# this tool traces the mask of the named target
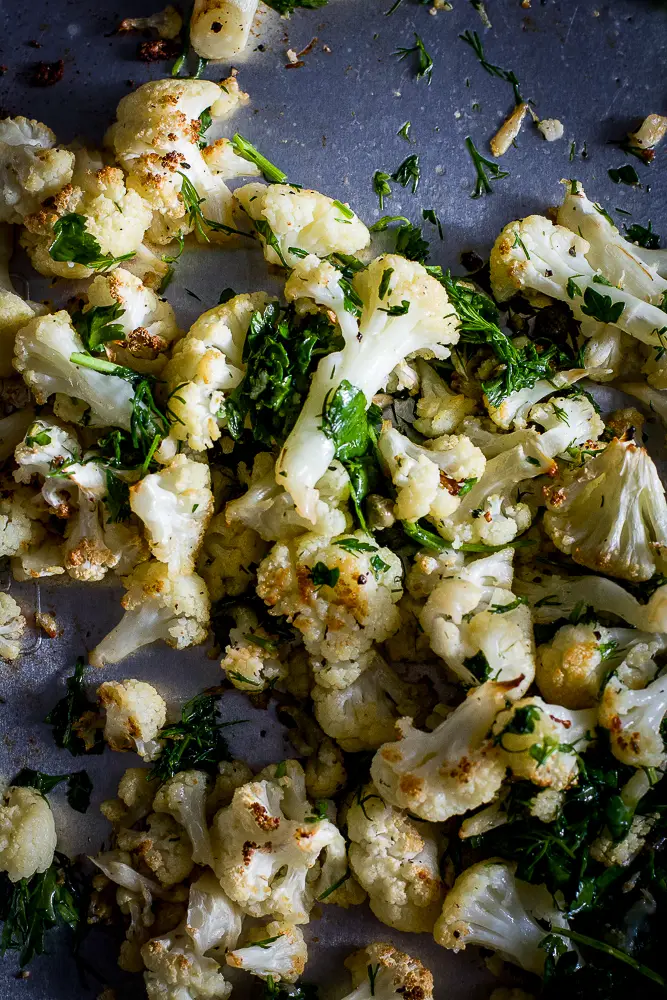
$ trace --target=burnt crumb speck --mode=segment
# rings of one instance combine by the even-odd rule
[[[26,44],[30,47],[36,49],[40,49],[41,47],[41,43],[36,40],[29,40]]]
[[[256,46],[254,51],[257,51],[262,52],[266,51],[266,46],[262,43],[260,43],[260,44]]]
[[[168,60],[175,58],[181,53],[181,43],[175,39],[157,39],[143,42],[139,44],[137,52],[138,59],[144,62],[150,63]]]
[[[266,736],[266,730],[261,730],[260,732],[260,736],[261,738],[265,738]]]
[[[211,25],[211,31],[217,34],[221,31],[223,26],[220,22],[216,21],[214,21]]]
[[[470,272],[477,271],[483,266],[484,262],[481,256],[474,251],[465,251],[460,254],[460,259],[461,263],[466,270]]]
[[[125,81],[126,85],[127,86],[131,88],[134,87],[136,81],[129,79]]]
[[[34,65],[29,75],[28,82],[34,86],[45,87],[52,86],[62,80],[64,73],[64,61],[60,59],[54,62],[39,62]]]
[[[0,75],[4,75],[8,70],[8,66],[4,64],[0,66]]]

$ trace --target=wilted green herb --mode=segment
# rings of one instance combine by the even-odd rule
[[[472,159],[476,172],[476,182],[471,198],[477,198],[483,195],[492,193],[492,181],[502,179],[509,176],[509,172],[501,169],[497,163],[482,156],[476,148],[470,136],[464,141]]]
[[[372,181],[373,191],[378,195],[380,211],[384,208],[384,199],[391,196],[391,188],[389,183],[390,175],[380,170],[374,172]]]
[[[97,708],[94,702],[89,700],[84,690],[84,675],[89,668],[82,657],[78,657],[73,675],[67,678],[65,696],[57,702],[45,719],[45,723],[53,727],[53,736],[56,746],[68,750],[72,755],[77,756],[89,753],[103,753],[104,743],[101,729],[90,725],[85,716],[94,719],[97,715]],[[82,732],[86,733],[88,739],[83,739]]]
[[[634,167],[630,164],[625,164],[618,168],[609,168],[608,173],[611,180],[615,183],[623,183],[632,186],[639,184],[639,177]]]
[[[57,926],[66,926],[74,932],[82,919],[78,894],[70,875],[71,864],[65,856],[57,853],[52,864],[46,871],[12,884],[5,873],[0,874],[0,919],[4,924],[0,941],[0,953],[4,954],[9,950],[19,951],[19,963],[22,969],[37,955],[44,954],[46,933]]]
[[[332,588],[336,586],[340,575],[340,571],[338,567],[331,568],[321,561],[319,561],[310,568],[309,573],[310,578],[314,586],[318,588],[325,586]]]
[[[410,120],[403,123],[396,135],[402,138],[409,142],[410,138],[409,134],[410,132],[411,124]]]
[[[32,787],[45,796],[54,788],[63,781],[67,781],[67,799],[70,806],[78,812],[85,813],[90,803],[90,797],[93,785],[85,770],[68,774],[56,775],[50,775],[27,768],[23,768],[13,779],[12,784],[17,786]]]
[[[287,180],[287,174],[276,166],[261,153],[257,150],[255,146],[239,133],[235,133],[231,141],[233,147],[236,153],[244,159],[253,163],[261,170],[264,177],[269,183],[285,183]]]
[[[422,209],[422,218],[437,227],[438,233],[440,240],[443,240],[443,233],[442,224],[434,209]]]
[[[60,262],[72,262],[100,271],[106,270],[118,263],[135,257],[135,251],[116,257],[111,254],[103,254],[98,240],[87,229],[85,216],[75,213],[68,213],[57,220],[53,227],[54,239],[49,248],[49,253],[53,260]]]
[[[235,723],[220,723],[216,696],[204,693],[198,695],[182,706],[180,721],[167,725],[160,730],[157,739],[163,746],[147,778],[164,782],[181,770],[197,769],[215,773],[219,762],[230,760],[228,745],[222,731],[224,727]]]
[[[630,241],[646,249],[660,249],[661,239],[659,235],[653,231],[650,219],[646,227],[637,223],[633,224],[629,227],[625,227],[628,238]]]
[[[114,322],[124,314],[125,311],[118,302],[108,306],[94,306],[86,311],[77,311],[72,314],[72,323],[84,344],[85,349],[92,354],[103,354],[106,343],[125,339],[125,334],[122,325]]]
[[[420,178],[419,154],[413,154],[409,156],[399,165],[391,176],[391,179],[405,187],[411,184],[411,190],[413,194],[416,192]]]
[[[618,320],[623,312],[625,307],[623,302],[613,302],[610,296],[598,292],[590,286],[586,288],[583,296],[584,302],[581,308],[582,313],[605,324],[615,324]]]
[[[519,83],[513,71],[507,71],[489,62],[485,55],[483,44],[477,32],[467,30],[458,37],[472,48],[482,67],[489,74],[510,83],[513,89],[516,105],[524,102],[519,90]]]
[[[398,56],[400,61],[415,53],[417,57],[416,64],[415,75],[417,79],[426,78],[428,86],[432,82],[433,61],[426,49],[423,40],[416,32],[414,33],[415,43],[412,47],[399,47],[394,54]]]
[[[298,8],[309,9],[319,9],[327,4],[329,0],[265,0],[268,6],[278,12],[281,16],[288,17]]]

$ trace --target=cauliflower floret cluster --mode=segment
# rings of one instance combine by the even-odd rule
[[[56,835],[54,818],[46,798],[34,789],[28,787],[10,786],[0,802],[0,871],[5,871],[12,882],[28,879],[37,872],[44,872],[52,863],[56,846]]]
[[[354,990],[343,1000],[371,1000],[374,996],[380,1000],[395,1000],[402,997],[417,1000],[432,1000],[434,981],[432,974],[419,960],[399,951],[392,944],[375,942],[348,957],[344,963],[352,975]]]
[[[134,679],[127,679],[121,682],[104,682],[96,691],[101,706],[106,712],[104,735],[105,740],[112,750],[121,751],[134,750],[145,759],[150,759],[160,747],[155,741],[166,720],[166,705],[163,698],[151,684]]]
[[[430,932],[440,911],[442,899],[442,888],[439,871],[440,841],[436,827],[410,819],[405,812],[386,803],[372,784],[359,788],[347,813],[347,833],[350,841],[349,852],[350,866],[361,886],[368,892],[371,910],[384,923],[401,931]]]
[[[284,921],[272,921],[264,926],[252,928],[249,932],[247,943],[227,953],[226,961],[229,966],[246,970],[264,980],[270,979],[275,982],[294,983],[303,974],[308,955],[303,933],[299,927]]]
[[[257,576],[257,592],[275,615],[286,615],[289,621],[301,634],[307,650],[313,655],[335,661],[352,659],[369,650],[373,642],[383,641],[399,628],[400,616],[395,606],[402,593],[402,570],[399,558],[388,548],[380,547],[364,532],[358,531],[351,535],[328,539],[313,533],[306,533],[291,541],[276,544],[259,566]]]
[[[74,164],[74,154],[56,146],[56,136],[48,127],[40,122],[20,117],[6,118],[0,122],[0,222],[19,223],[37,210],[42,201],[56,194],[71,181]]]

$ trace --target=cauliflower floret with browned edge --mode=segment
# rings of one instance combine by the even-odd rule
[[[254,313],[263,310],[271,299],[265,292],[236,295],[227,302],[205,312],[197,319],[183,339],[174,346],[172,356],[163,373],[169,404],[168,414],[171,422],[170,439],[187,443],[193,451],[203,451],[211,447],[220,438],[224,424],[224,395],[234,389],[243,379],[243,349],[248,328]]]
[[[113,751],[136,751],[143,759],[151,760],[159,750],[159,745],[156,741],[159,731],[164,726],[166,719],[166,703],[156,689],[149,683],[133,679],[127,679],[120,682],[112,681],[105,682],[96,690],[100,705],[106,712],[104,739]]]
[[[258,624],[257,615],[249,608],[240,605],[231,611],[236,623],[229,633],[229,644],[225,647],[224,654],[220,665],[235,688],[251,693],[258,693],[268,686],[272,687],[279,678],[286,676],[288,671],[287,666],[282,660],[278,640]]]
[[[354,990],[343,1000],[370,1000],[374,997],[378,1000],[411,1000],[433,1000],[434,980],[432,974],[419,960],[399,951],[390,943],[373,942],[361,950],[354,953],[346,959],[345,965],[352,975]]]
[[[601,692],[603,682],[610,669],[610,660],[618,645],[617,633],[622,630],[612,630],[596,622],[592,623],[568,624],[560,627],[551,640],[537,648],[536,669],[536,683],[544,698],[570,709],[580,709],[589,708],[596,704]],[[638,640],[654,638],[646,633],[637,633]],[[630,637],[633,630],[623,630]]]
[[[80,148],[75,155],[75,166],[72,181],[25,219],[21,242],[36,270],[45,276],[78,279],[89,277],[95,268],[69,260],[57,260],[50,251],[57,237],[56,223],[68,216],[75,215],[84,221],[85,231],[98,242],[101,255],[109,254],[116,259],[135,252],[141,243],[151,219],[151,208],[136,192],[126,188],[123,172],[119,167],[104,165],[100,156]]]
[[[155,558],[167,564],[171,575],[189,574],[193,572],[197,555],[208,523],[213,513],[213,497],[210,487],[210,470],[207,464],[189,459],[184,453],[176,456],[170,464],[159,471],[146,476],[130,488],[130,505],[132,510],[144,523],[151,552]]]
[[[43,873],[52,863],[57,841],[54,819],[48,802],[44,796],[33,788],[16,786],[10,786],[0,801],[0,871],[6,872],[11,882],[28,879],[36,873]]]
[[[225,981],[219,964],[215,960],[198,954],[194,949],[192,940],[182,929],[178,928],[165,936],[148,941],[140,950],[147,971],[143,974],[148,1000],[227,1000],[232,990],[232,985]]]
[[[118,315],[113,318],[113,324],[119,327],[118,338],[104,344],[109,361],[129,367],[136,371],[158,375],[163,371],[168,358],[168,353],[182,335],[172,307],[166,300],[161,298],[138,277],[121,266],[108,273],[94,277],[86,292],[90,309],[118,306]],[[89,310],[85,306],[83,312],[84,317]]]
[[[284,921],[272,921],[263,926],[251,928],[243,945],[227,953],[226,961],[229,966],[245,970],[266,981],[295,983],[304,971],[308,955],[302,931],[298,926]]]
[[[263,184],[259,182],[252,182],[234,190],[234,198],[253,223],[262,243],[266,260],[271,264],[292,267],[301,259],[301,255],[292,253],[293,247],[323,258],[335,251],[353,255],[370,244],[370,234],[368,229],[349,207],[313,190],[293,187],[288,184]]]
[[[486,947],[496,952],[503,958],[531,972],[542,975],[546,954],[540,945],[548,932],[538,920],[544,921],[554,927],[568,927],[567,922],[558,909],[551,895],[544,885],[535,886],[515,878],[513,867],[501,859],[490,859],[473,865],[459,875],[453,887],[446,896],[441,915],[435,925],[434,938],[438,944],[455,952],[463,951],[470,944]]]
[[[119,782],[117,793],[117,798],[106,800],[101,803],[100,810],[105,817],[116,827],[127,828],[131,827],[138,821],[145,818],[152,810],[152,803],[157,789],[155,781],[149,778],[149,770],[145,768],[129,768],[124,773]]]
[[[505,776],[506,764],[499,748],[488,735],[494,718],[504,706],[506,697],[514,682],[502,683],[488,681],[470,692],[465,700],[432,732],[424,732],[415,728],[409,718],[400,719],[396,725],[398,741],[384,744],[375,755],[371,768],[371,776],[382,797],[391,804],[408,810],[414,815],[432,822],[442,821],[491,801],[498,791]]]
[[[579,771],[579,757],[595,739],[597,714],[594,709],[569,710],[559,705],[548,704],[538,697],[528,697],[518,701],[498,714],[493,724],[494,741],[503,753],[506,764],[516,778],[527,780],[541,787],[563,790],[577,783]]]
[[[315,814],[306,797],[303,769],[296,761],[287,761],[265,769],[251,782],[237,789],[230,805],[220,810],[213,823],[214,870],[225,892],[247,913],[253,916],[272,916],[298,924],[308,922],[310,911],[317,901],[339,902],[333,888],[346,873],[347,861],[344,839],[332,822]]]
[[[206,80],[168,78],[145,83],[120,101],[116,114],[117,119],[107,132],[104,142],[115,151],[116,158],[128,175],[128,187],[145,199],[153,213],[147,237],[154,243],[165,244],[178,235],[189,233],[195,228],[200,239],[217,241],[229,239],[223,228],[233,226],[231,193],[216,169],[215,157],[209,162],[198,144],[201,140],[201,115],[209,109],[213,119],[218,117],[216,104],[224,95],[222,85]],[[200,221],[197,227],[189,206],[195,198],[202,199]],[[255,172],[239,156],[236,176]],[[222,227],[218,232],[204,223],[205,218]]]
[[[444,434],[453,434],[464,418],[473,413],[477,407],[476,401],[452,391],[432,366],[422,359],[417,359],[416,364],[420,380],[420,396],[415,405],[416,418],[414,423],[415,429],[428,438],[437,438]]]
[[[347,833],[350,844],[348,851],[351,868],[362,887],[368,892],[370,907],[377,918],[387,925],[402,931],[431,932],[442,905],[443,889],[439,872],[439,859],[443,844],[435,826],[412,820],[404,811],[386,803],[371,783],[358,790],[347,813]]]
[[[661,725],[667,713],[667,674],[662,674],[644,689],[632,690],[619,677],[612,675],[605,686],[599,709],[599,724],[609,731],[610,747],[615,757],[623,763],[635,767],[664,768],[667,758],[661,732]]]
[[[0,120],[0,222],[21,223],[25,217],[36,211],[43,200],[56,194],[71,181],[74,164],[74,154],[56,146],[56,136],[47,126],[38,121],[19,116]]]
[[[191,844],[186,832],[171,816],[159,813],[152,813],[147,817],[145,830],[136,830],[121,828],[116,835],[116,845],[121,850],[129,852],[133,855],[136,864],[143,863],[153,872],[162,886],[169,887],[182,881],[188,877],[193,867]]]
[[[14,660],[20,655],[20,641],[25,629],[26,621],[18,603],[8,594],[0,591],[0,657],[6,660]]]
[[[127,591],[121,603],[126,612],[118,625],[89,654],[90,663],[95,666],[118,662],[141,647],[162,639],[175,648],[180,649],[203,642],[207,635],[210,613],[210,601],[204,581],[195,574],[170,578],[167,565],[154,560],[139,564],[123,582]]]
[[[313,655],[336,661],[353,659],[369,649],[374,641],[383,641],[398,628],[400,617],[395,606],[402,594],[402,568],[399,558],[387,547],[378,548],[371,537],[358,530],[354,535],[329,539],[309,532],[287,542],[276,544],[258,567],[257,592],[275,615],[286,615],[291,623],[301,634],[307,650]]]
[[[667,503],[658,471],[646,450],[633,442],[614,439],[605,449],[551,488],[546,494],[547,508],[543,523],[545,530],[558,549],[571,556],[576,563],[606,574],[634,581],[648,580],[656,572],[667,568]]]
[[[311,691],[316,719],[325,733],[332,738],[346,751],[352,752],[375,749],[394,735],[396,722],[404,714],[414,715],[424,706],[425,692],[422,686],[407,683],[393,671],[375,650],[360,656],[363,669],[358,678],[344,688],[330,687],[316,684]]]

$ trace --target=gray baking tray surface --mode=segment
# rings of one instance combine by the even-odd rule
[[[650,0],[486,0],[492,28],[486,30],[470,0],[453,0],[454,10],[431,15],[427,5],[405,0],[391,16],[383,15],[391,0],[332,0],[321,10],[297,12],[288,22],[262,7],[246,54],[236,61],[242,86],[252,101],[231,123],[298,182],[349,202],[369,224],[381,214],[370,184],[374,170],[392,171],[411,152],[421,156],[421,181],[415,196],[396,187],[384,210],[420,222],[422,208],[435,208],[444,226],[444,242],[434,241],[432,262],[457,268],[460,251],[474,249],[484,256],[503,224],[560,201],[559,179],[573,176],[622,223],[651,221],[658,234],[667,228],[666,146],[650,168],[636,162],[642,184],[638,187],[613,184],[606,171],[628,160],[612,143],[650,112],[666,112],[667,6]],[[121,97],[133,86],[169,73],[170,63],[146,64],[136,60],[138,38],[111,34],[122,17],[151,14],[161,7],[159,0],[125,0],[122,7],[105,0],[2,0],[0,7],[0,116],[20,114],[47,122],[63,142],[78,137],[99,143]],[[107,754],[80,762],[54,747],[43,717],[63,692],[63,679],[120,617],[120,589],[106,584],[19,584],[2,580],[28,613],[38,608],[55,614],[63,634],[52,640],[31,630],[20,660],[0,667],[0,774],[9,777],[24,765],[56,774],[85,765],[94,782],[93,800],[85,818],[69,809],[59,788],[51,796],[63,851],[71,855],[98,851],[109,831],[96,807],[113,793],[122,770],[134,763],[133,755]],[[455,956],[437,947],[429,936],[404,935],[378,924],[364,907],[345,911],[323,906],[324,914],[307,925],[311,960],[305,978],[323,984],[323,1000],[334,1000],[350,990],[342,961],[350,951],[372,940],[388,940],[420,957],[435,972],[437,1000],[482,1000],[497,982],[474,950]],[[501,164],[511,175],[496,183],[492,196],[471,200],[475,174],[463,141],[469,134],[481,152],[512,106],[511,87],[486,73],[458,35],[468,27],[482,34],[490,61],[514,72],[541,117],[558,117],[565,125],[565,138],[549,144],[528,124]],[[186,253],[167,294],[184,329],[229,286],[240,292],[267,286],[264,262],[251,251]],[[222,679],[205,646],[179,653],[157,645],[103,674],[105,678],[138,677],[153,682],[172,706]],[[89,1000],[103,989],[92,975],[83,983],[59,939],[51,938],[50,953],[32,963],[29,979],[16,979],[16,956],[10,952],[0,964],[1,1000]],[[221,704],[223,719],[248,721],[229,730],[231,749],[256,768],[294,753],[273,712],[254,709],[241,694],[226,693]],[[116,969],[113,946],[93,933],[83,952],[88,962],[125,997],[142,990]],[[394,50],[413,44],[415,30],[422,36],[434,62],[432,84],[415,80],[410,59],[399,62]],[[35,62],[64,59],[64,78],[52,88],[38,88],[28,82]],[[30,297],[61,301],[71,293],[30,278]],[[317,37],[300,68],[287,70],[286,49],[301,51]],[[204,76],[221,80],[230,66],[209,64]],[[253,988],[246,978],[233,996],[250,998]],[[411,145],[396,133],[409,119]]]

